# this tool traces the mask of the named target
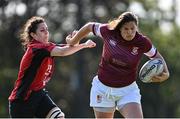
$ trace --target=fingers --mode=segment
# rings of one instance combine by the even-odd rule
[[[92,48],[96,46],[96,44],[94,43],[90,45],[90,48]]]
[[[151,82],[162,82],[168,79],[169,77],[168,73],[166,73],[162,72],[164,73],[159,74],[161,75],[153,76],[151,80],[153,81]]]
[[[79,31],[75,30],[67,36],[66,39],[65,39],[67,44],[74,45],[78,45],[79,43],[80,42],[74,43],[74,37],[77,33]]]
[[[69,36],[69,38],[73,38],[77,33],[79,31],[75,30],[67,36]]]
[[[150,82],[154,82],[154,83],[158,82],[162,82],[162,80],[158,78],[153,77]]]
[[[85,43],[86,46],[90,48],[97,46],[96,45],[96,43],[91,40],[87,40]]]
[[[68,35],[65,40],[66,40],[66,43],[70,44],[71,39],[70,41],[71,38],[71,35]]]
[[[71,33],[71,37],[73,37],[76,33],[77,35],[77,32],[79,31],[75,30]]]

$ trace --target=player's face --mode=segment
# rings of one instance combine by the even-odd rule
[[[131,21],[132,22],[128,22],[123,25],[120,30],[121,34],[124,39],[124,40],[131,41],[135,36],[137,29],[137,24],[136,26],[135,22]]]
[[[47,25],[44,21],[43,23],[38,24],[38,27],[35,34],[35,39],[42,42],[48,42],[49,37],[49,33]]]

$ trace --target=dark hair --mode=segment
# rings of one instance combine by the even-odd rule
[[[27,21],[23,27],[21,31],[20,36],[21,43],[24,47],[26,49],[28,43],[32,41],[33,38],[32,37],[30,34],[31,33],[35,33],[38,27],[38,24],[45,22],[44,18],[38,16],[34,16],[29,19]]]
[[[134,13],[130,12],[125,12],[123,13],[117,18],[116,19],[109,22],[109,26],[111,30],[119,30],[125,23],[133,21],[133,23],[134,21],[137,26],[138,24],[138,18]]]

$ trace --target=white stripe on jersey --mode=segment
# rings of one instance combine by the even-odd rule
[[[102,37],[100,30],[102,24],[98,23],[94,23],[94,29],[95,35],[100,36],[98,37]]]
[[[157,49],[152,45],[152,47],[148,52],[144,53],[146,56],[151,57],[155,55]]]

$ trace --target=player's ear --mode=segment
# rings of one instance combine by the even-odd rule
[[[36,36],[36,34],[32,32],[31,31],[30,36],[33,38],[37,37]]]

